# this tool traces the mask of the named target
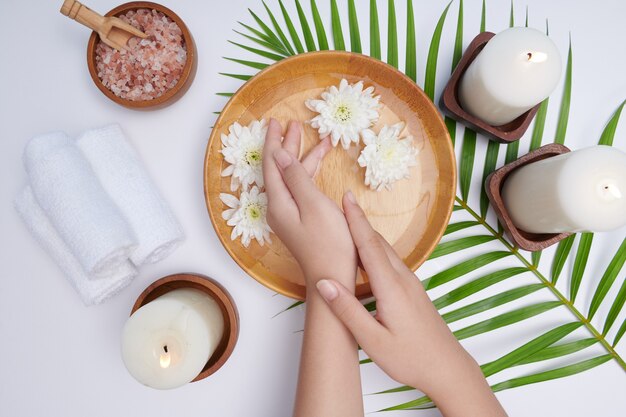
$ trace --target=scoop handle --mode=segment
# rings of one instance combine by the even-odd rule
[[[86,26],[95,31],[100,33],[104,22],[104,17],[85,6],[77,0],[65,0],[60,10],[60,13]]]

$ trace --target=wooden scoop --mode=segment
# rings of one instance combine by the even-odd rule
[[[98,33],[101,40],[109,46],[118,50],[127,49],[126,45],[129,39],[135,36],[142,38],[147,38],[146,34],[127,23],[116,17],[106,17],[102,16],[75,0],[65,0],[60,10],[62,14],[90,28]]]

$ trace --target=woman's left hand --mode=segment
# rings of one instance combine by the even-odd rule
[[[291,120],[283,141],[281,143],[282,129],[276,119],[271,119],[269,125],[263,153],[263,171],[268,202],[267,222],[272,229],[300,264],[309,287],[324,278],[339,278],[348,289],[354,288],[357,260],[357,253],[345,217],[337,204],[325,195],[317,188],[312,179],[324,157],[332,148],[328,139],[323,140],[311,150],[301,162],[298,160],[302,131],[300,123]]]

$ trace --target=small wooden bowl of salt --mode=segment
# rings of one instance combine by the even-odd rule
[[[182,19],[171,10],[157,3],[137,1],[123,4],[109,11],[105,16],[116,16],[148,35],[146,39],[134,37],[129,40],[126,50],[118,51],[103,43],[96,32],[92,33],[88,43],[87,60],[90,75],[96,86],[111,100],[128,108],[140,110],[150,110],[165,107],[177,101],[189,88],[195,75],[197,64],[197,53],[192,36]]]

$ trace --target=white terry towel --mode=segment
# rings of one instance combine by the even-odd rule
[[[184,238],[181,226],[162,197],[143,166],[136,152],[127,141],[119,125],[115,124],[84,132],[77,140],[77,145],[82,151],[100,180],[104,188],[130,225],[138,241],[138,246],[129,259],[137,266],[147,263],[154,263],[168,256]]]
[[[90,279],[77,260],[72,254],[70,249],[56,231],[52,224],[36,201],[31,189],[27,187],[15,198],[15,208],[31,233],[39,243],[50,255],[63,272],[69,282],[80,296],[85,305],[99,304],[117,293],[131,282],[137,272],[129,261],[124,261],[105,279]]]
[[[27,144],[24,154],[24,163],[35,199],[60,237],[90,278],[102,278],[110,276],[124,262],[128,259],[136,245],[135,237],[120,212],[103,188],[88,162],[71,139],[61,132],[56,132],[35,137]]]

